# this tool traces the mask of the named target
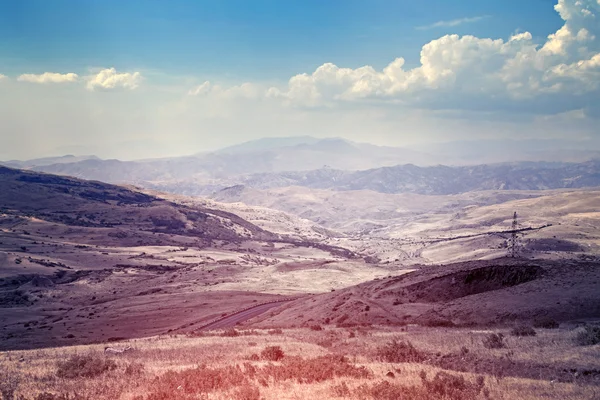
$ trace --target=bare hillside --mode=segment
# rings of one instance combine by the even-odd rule
[[[397,277],[388,277],[341,290],[297,300],[254,320],[251,326],[262,327],[282,326],[289,327],[309,326],[313,324],[335,324],[345,326],[368,324],[397,325],[415,324],[431,326],[480,326],[509,325],[518,322],[529,323],[543,317],[564,321],[600,318],[600,264],[574,261],[563,262],[499,259],[491,261],[478,261],[440,266],[421,267],[416,271]]]

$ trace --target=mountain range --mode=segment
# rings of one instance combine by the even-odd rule
[[[519,154],[532,154],[533,144],[526,141],[521,153],[505,151],[510,144],[474,142],[440,144],[417,150],[352,142],[341,138],[321,139],[304,136],[287,138],[267,138],[240,144],[209,153],[200,153],[189,156],[130,161],[104,160],[94,156],[67,156],[24,161],[10,161],[1,163],[11,167],[118,184],[133,184],[146,188],[178,194],[193,195],[209,195],[225,188],[240,185],[247,187],[263,189],[292,186],[338,190],[371,190],[383,193],[412,193],[442,195],[484,190],[532,190],[591,187],[600,185],[599,159],[595,150],[570,149],[566,147],[561,151],[555,148],[561,144],[550,141],[539,143],[538,157],[528,157],[536,161],[520,161],[489,164],[472,164],[478,160],[497,153],[510,154],[512,158],[519,159]],[[562,162],[563,159],[587,160],[579,163]],[[480,157],[474,157],[480,149]]]

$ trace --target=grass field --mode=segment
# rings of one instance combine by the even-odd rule
[[[313,327],[300,329],[234,330],[207,332],[194,336],[161,336],[115,343],[6,352],[0,354],[0,391],[4,400],[130,399],[135,400],[206,399],[377,399],[595,399],[600,397],[600,344],[593,345],[597,330],[573,326],[554,329],[534,328],[535,336],[514,336],[518,332],[531,335],[531,329],[490,331],[452,328],[394,327]],[[120,349],[131,346],[131,350],[120,354],[104,354],[105,345]]]

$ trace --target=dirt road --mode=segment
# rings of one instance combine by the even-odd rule
[[[223,318],[201,328],[199,330],[213,330],[230,328],[235,326],[240,323],[257,316],[275,307],[281,306],[284,303],[292,300],[284,300],[274,303],[262,304],[229,316]]]

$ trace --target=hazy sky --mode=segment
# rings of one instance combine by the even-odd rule
[[[89,154],[126,159],[191,154],[261,137],[309,135],[319,137],[342,137],[358,141],[400,146],[430,142],[507,138],[555,138],[576,141],[600,137],[600,0],[408,1],[305,0],[301,1],[162,1],[144,0],[120,1],[0,0],[0,159],[27,158],[66,154]]]

